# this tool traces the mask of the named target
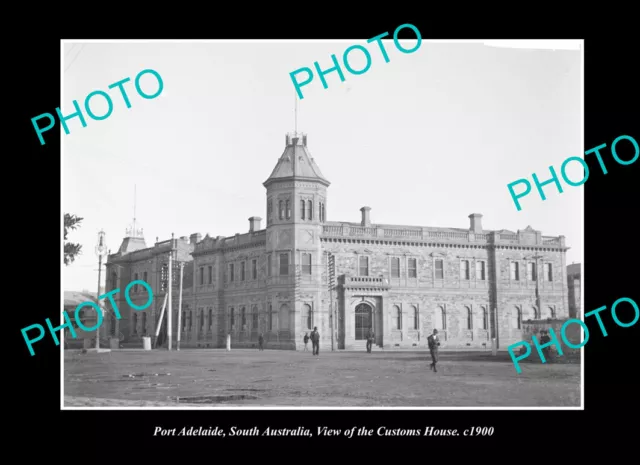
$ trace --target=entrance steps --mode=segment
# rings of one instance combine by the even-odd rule
[[[348,347],[345,348],[344,351],[349,351],[366,352],[366,341],[364,340],[357,340],[352,342],[351,342]],[[372,352],[382,351],[384,350],[377,345],[376,343],[372,344]]]

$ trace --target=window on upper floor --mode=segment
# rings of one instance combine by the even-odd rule
[[[114,271],[111,275],[111,288],[112,290],[117,288],[117,273],[115,272]]]
[[[470,276],[469,261],[467,260],[462,260],[461,263],[461,271],[460,269],[461,275],[461,279],[464,280],[470,280]]]
[[[546,280],[549,282],[553,282],[553,268],[551,263],[547,263],[546,265],[545,263],[546,269]]]
[[[213,279],[212,266],[208,266],[208,284],[212,284],[213,283]]]
[[[253,259],[252,262],[252,279],[255,280],[256,280],[258,276],[257,269],[257,259]]]
[[[288,276],[289,274],[289,257],[288,253],[281,253],[280,256],[280,268],[279,272],[280,276]]]
[[[435,262],[435,279],[439,280],[443,280],[444,278],[444,263],[442,259],[436,259]]]
[[[267,274],[270,278],[272,275],[272,255],[270,254],[268,255],[267,256]]]
[[[232,282],[234,281],[235,277],[235,269],[234,264],[229,264],[229,281]]]
[[[133,288],[133,292],[136,293],[138,292],[138,284],[136,283]],[[138,281],[138,273],[135,273],[134,276],[134,281]]]
[[[199,270],[199,282],[201,286],[204,285],[204,267],[200,267]]]
[[[399,278],[400,276],[400,259],[397,257],[391,257],[391,277],[394,278]]]
[[[254,331],[258,331],[259,327],[259,317],[258,308],[257,306],[253,306],[252,311],[252,330]]]
[[[303,253],[302,256],[302,273],[306,275],[311,275],[312,273],[312,255],[309,253]]]
[[[527,265],[527,276],[528,280],[533,281],[537,281],[536,264],[533,262],[528,262]]]
[[[290,219],[291,215],[290,202],[289,200],[286,200],[286,218],[287,220]]]
[[[312,220],[313,218],[313,204],[312,200],[309,200],[308,203],[308,220]]]
[[[301,200],[300,202],[301,212],[301,219],[304,220],[305,220],[306,216],[306,202],[305,200]]]
[[[143,281],[148,284],[148,274],[146,270],[143,274]]]
[[[476,279],[479,280],[486,280],[486,265],[485,261],[477,261],[476,264]]]
[[[417,259],[415,258],[409,258],[408,261],[408,277],[411,278],[417,278]]]
[[[517,262],[511,262],[510,265],[510,279],[512,280],[519,281],[520,279],[520,274],[519,263]]]
[[[359,259],[359,276],[365,277],[369,276],[369,257],[365,256],[360,256]]]
[[[284,203],[281,199],[279,202],[279,219],[282,220],[284,219]]]
[[[245,281],[245,263],[243,260],[241,263],[241,281]]]

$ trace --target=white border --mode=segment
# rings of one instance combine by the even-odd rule
[[[60,349],[61,370],[60,375],[60,410],[67,410],[229,410],[375,410],[397,410],[401,411],[414,410],[487,410],[491,411],[510,410],[584,410],[584,345],[581,349],[581,394],[579,407],[285,407],[242,406],[234,407],[134,407],[64,407],[64,331],[62,331]],[[584,153],[584,39],[544,40],[422,40],[427,43],[481,43],[487,46],[524,49],[581,50],[581,80],[582,92],[581,97],[582,129],[581,133]],[[314,43],[324,42],[335,43],[343,43],[353,39],[313,40],[271,40],[248,40],[169,40],[165,39],[153,40],[89,40],[73,39],[72,43],[297,43],[301,42]],[[61,108],[64,101],[64,50],[65,40],[60,41],[60,84]],[[60,197],[62,210],[64,205],[63,193],[64,179],[63,181],[64,166],[63,162],[64,132],[60,125],[60,140],[61,144],[60,163],[61,187]],[[61,281],[60,308],[64,308],[64,288],[62,284],[64,272],[64,248],[61,240],[60,250],[61,264]],[[583,219],[583,258],[581,266],[581,311],[584,316],[584,217]],[[61,215],[61,232],[64,227],[64,215]],[[61,312],[60,323],[65,323]],[[583,211],[584,209],[584,193],[583,195]],[[567,263],[565,263],[565,276]],[[565,282],[565,287],[569,284]]]

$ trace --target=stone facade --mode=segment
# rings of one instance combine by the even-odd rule
[[[581,306],[581,264],[572,264],[567,266],[568,297],[569,309],[569,316],[572,318],[583,318]]]
[[[471,214],[469,229],[370,224],[369,207],[361,208],[361,222],[327,222],[329,184],[308,151],[306,135],[292,134],[286,136],[286,147],[270,177],[265,181],[267,207],[266,227],[261,229],[261,217],[249,218],[249,232],[231,237],[199,237],[161,242],[150,248],[127,237],[119,253],[108,256],[108,276],[116,276],[113,286],[124,286],[137,275],[142,280],[145,272],[154,291],[154,304],[147,310],[146,327],[135,315],[143,314],[127,308],[123,292],[119,295],[123,319],[112,323],[124,340],[137,342],[143,333],[152,334],[164,300],[160,271],[172,247],[185,265],[180,331],[181,347],[224,347],[227,335],[231,333],[232,347],[255,347],[260,332],[264,334],[267,349],[301,350],[303,335],[317,326],[321,336],[321,350],[364,348],[364,336],[370,327],[375,331],[377,346],[386,349],[425,347],[427,336],[438,327],[443,349],[489,349],[493,337],[501,350],[522,339],[525,319],[568,318],[565,236],[546,237],[534,229],[489,231],[482,228],[482,214]],[[177,338],[178,281],[173,283],[173,338]],[[147,293],[142,289],[138,298],[144,303]]]

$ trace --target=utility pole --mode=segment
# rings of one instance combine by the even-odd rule
[[[174,233],[172,233],[169,256],[168,273],[168,319],[167,323],[168,343],[168,350],[171,351],[172,349],[172,289],[173,285],[172,278],[172,272],[173,262],[172,264],[174,241]]]
[[[101,284],[101,277],[102,257],[107,254],[107,249],[105,239],[105,233],[102,229],[98,234],[98,243],[95,250],[97,256],[99,260],[98,275],[98,285],[97,290],[96,301],[99,311],[99,317],[104,317],[99,301]],[[100,326],[96,330],[96,335],[95,346],[96,350],[100,350]]]
[[[184,262],[180,262],[180,267],[179,300],[178,314],[177,333],[177,345],[176,350],[178,351],[180,350],[181,328],[182,328],[181,324],[182,312],[182,301],[183,279],[183,274]]]

